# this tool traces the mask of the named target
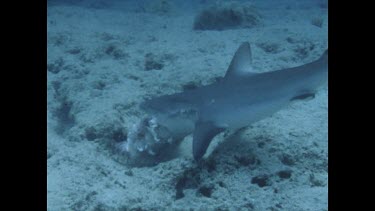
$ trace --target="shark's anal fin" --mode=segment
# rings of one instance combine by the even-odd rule
[[[210,143],[214,136],[223,131],[224,131],[224,128],[220,128],[215,126],[212,122],[205,122],[199,121],[195,123],[195,128],[193,136],[193,156],[195,160],[198,160],[202,158],[206,151]]]

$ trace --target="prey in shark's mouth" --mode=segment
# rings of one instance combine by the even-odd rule
[[[132,132],[149,134],[143,137],[128,136],[133,139],[127,141],[127,150],[135,147],[143,150],[148,149],[152,153],[158,153],[152,150],[160,143],[171,142],[182,139],[193,132],[193,156],[195,160],[200,160],[205,153],[212,139],[219,133],[228,129],[235,130],[247,126],[272,114],[286,106],[290,101],[308,96],[313,96],[318,87],[326,83],[328,75],[328,51],[327,49],[319,59],[301,66],[263,73],[254,73],[252,65],[250,44],[246,42],[239,47],[234,56],[223,79],[212,84],[172,95],[165,95],[147,100],[141,104],[141,108],[154,118],[152,123],[143,121]],[[164,129],[162,134],[155,132],[156,125]],[[163,136],[162,140],[157,136]]]

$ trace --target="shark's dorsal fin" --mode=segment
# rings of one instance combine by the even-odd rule
[[[206,151],[213,137],[224,130],[224,128],[220,128],[215,126],[212,122],[207,122],[199,121],[195,123],[195,128],[193,136],[193,156],[195,160],[198,160],[202,158]]]
[[[232,59],[225,76],[224,78],[229,78],[241,76],[245,75],[249,75],[256,74],[253,70],[252,65],[252,57],[250,45],[247,41],[241,44],[241,45],[237,50],[235,54]]]

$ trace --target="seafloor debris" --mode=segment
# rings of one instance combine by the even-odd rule
[[[175,55],[171,54],[158,54],[148,53],[145,55],[144,64],[144,70],[148,71],[151,70],[162,70],[165,66],[167,64],[174,61],[177,57]]]
[[[151,53],[147,53],[145,56],[144,68],[146,71],[153,70],[161,70],[164,66],[163,61],[159,58],[158,58],[153,54]]]
[[[282,50],[279,44],[277,43],[263,42],[256,45],[263,50],[263,51],[267,53],[274,54],[281,52]]]
[[[316,17],[311,20],[311,24],[320,28],[322,28],[324,20],[322,20],[324,19],[320,17]]]

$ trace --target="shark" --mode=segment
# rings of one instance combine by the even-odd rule
[[[244,42],[238,48],[233,57],[224,77],[220,80],[211,84],[193,89],[174,94],[160,96],[145,100],[140,106],[143,109],[154,116],[158,123],[172,132],[175,138],[182,138],[192,133],[193,137],[192,146],[193,158],[197,161],[201,160],[214,137],[225,130],[237,130],[243,128],[269,116],[285,107],[292,101],[309,97],[314,97],[317,90],[328,81],[328,47],[318,60],[299,66],[278,70],[259,73],[254,68],[252,64],[252,57],[251,48],[249,42]]]

